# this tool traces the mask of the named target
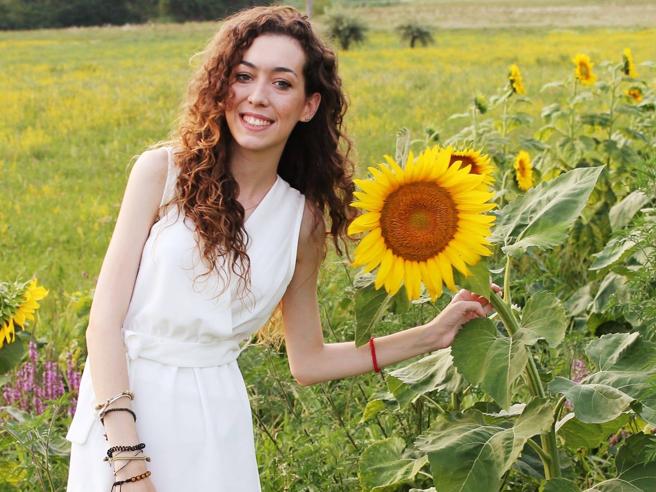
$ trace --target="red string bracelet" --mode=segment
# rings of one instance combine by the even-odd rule
[[[380,368],[378,367],[375,350],[374,341],[374,337],[369,338],[369,342],[373,364],[374,370],[376,372],[380,372]]]

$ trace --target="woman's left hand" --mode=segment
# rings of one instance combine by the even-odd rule
[[[493,307],[488,299],[465,289],[461,289],[452,299],[448,305],[432,320],[424,326],[431,350],[436,350],[450,346],[460,328],[465,324],[473,319],[481,317],[485,317],[493,311]],[[501,293],[501,288],[495,284],[491,284],[491,288],[498,294]]]

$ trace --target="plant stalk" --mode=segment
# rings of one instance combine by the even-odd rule
[[[561,476],[560,466],[554,423],[548,433],[541,435],[542,450],[549,457],[549,461],[543,461],[545,476],[548,479],[559,477]],[[518,321],[512,312],[511,306],[502,300],[495,292],[491,292],[489,299],[502,320],[508,332],[511,337],[517,333],[520,328]],[[546,394],[532,353],[528,350],[528,360],[526,371],[528,377],[529,387],[532,394],[540,398],[545,398]],[[507,270],[505,273],[509,281],[509,274]],[[506,267],[508,271],[509,264]],[[508,287],[504,284],[504,288]]]

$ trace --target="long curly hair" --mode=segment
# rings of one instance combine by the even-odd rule
[[[292,7],[280,6],[267,6],[247,9],[228,17],[202,52],[204,60],[192,77],[177,125],[167,142],[177,149],[174,156],[179,171],[175,196],[165,207],[173,203],[195,224],[198,245],[208,269],[205,275],[215,271],[225,279],[220,260],[240,278],[240,282],[247,288],[250,284],[250,263],[246,250],[248,237],[244,228],[244,209],[237,200],[238,184],[229,169],[231,136],[225,115],[233,71],[255,39],[262,34],[282,34],[296,39],[304,51],[306,60],[303,69],[306,95],[318,92],[322,96],[317,112],[309,122],[297,124],[289,136],[278,165],[278,174],[303,194],[312,206],[317,227],[327,215],[330,223],[327,234],[331,236],[338,254],[342,255],[347,245],[346,227],[355,214],[350,205],[353,195],[353,164],[349,156],[353,144],[342,130],[343,118],[348,106],[338,73],[335,53],[315,33],[308,18]]]

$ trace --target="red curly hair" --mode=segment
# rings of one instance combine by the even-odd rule
[[[308,18],[292,7],[268,6],[247,9],[228,17],[203,51],[204,60],[191,79],[179,124],[168,142],[178,149],[174,155],[179,171],[175,196],[168,205],[174,203],[194,222],[199,248],[208,267],[207,275],[214,271],[225,278],[217,262],[222,258],[226,259],[226,265],[239,277],[246,288],[250,285],[250,261],[246,252],[247,234],[244,228],[244,209],[237,200],[238,184],[229,170],[231,136],[226,121],[225,113],[233,71],[255,39],[262,34],[280,34],[290,36],[300,43],[306,58],[303,70],[306,96],[316,92],[322,94],[319,108],[310,122],[297,124],[288,138],[278,166],[278,174],[292,186],[302,193],[313,207],[318,224],[326,214],[330,220],[330,234],[339,255],[343,253],[340,242],[346,247],[346,229],[355,212],[350,206],[353,194],[353,164],[348,157],[353,144],[341,130],[347,105],[338,73],[335,53],[315,34]]]

